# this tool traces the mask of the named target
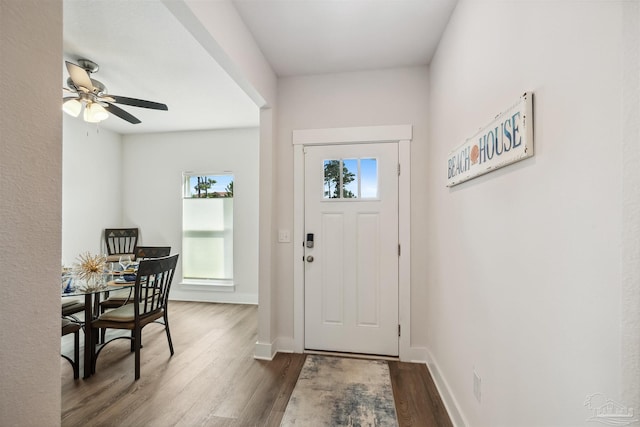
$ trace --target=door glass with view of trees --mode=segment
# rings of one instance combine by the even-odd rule
[[[377,166],[377,159],[369,158],[358,158],[356,159],[338,159],[324,160],[324,183],[323,198],[328,199],[356,199],[358,198],[369,199],[378,197]]]

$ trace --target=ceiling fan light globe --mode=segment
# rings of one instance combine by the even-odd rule
[[[74,117],[78,117],[82,109],[82,104],[79,100],[75,99],[71,99],[64,102],[62,108],[64,112]]]
[[[91,123],[97,123],[104,120],[108,118],[109,116],[108,112],[100,104],[94,103],[89,103],[85,109],[84,116],[84,121]]]
[[[92,113],[97,120],[101,121],[105,120],[109,117],[109,113],[107,111],[102,105],[95,103],[93,104],[92,105]]]
[[[87,108],[85,108],[83,116],[84,121],[90,123],[97,123],[100,121],[98,120],[97,120],[90,114],[88,106]]]

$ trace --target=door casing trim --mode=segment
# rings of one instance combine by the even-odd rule
[[[399,242],[401,249],[398,267],[398,284],[399,288],[398,303],[399,322],[402,332],[399,338],[399,357],[402,362],[413,359],[411,349],[411,307],[410,294],[411,282],[410,199],[411,168],[410,159],[410,143],[412,139],[412,125],[395,125],[391,126],[376,126],[295,130],[291,133],[294,152],[294,228],[293,233],[294,255],[294,315],[293,352],[304,353],[304,264],[303,260],[304,252],[303,244],[304,238],[304,146],[315,145],[373,143],[389,142],[398,144],[398,160],[401,172],[398,178],[398,200]]]

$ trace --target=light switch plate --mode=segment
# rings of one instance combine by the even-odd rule
[[[290,238],[290,231],[288,230],[279,230],[278,233],[278,242],[281,243],[288,243],[291,241]]]

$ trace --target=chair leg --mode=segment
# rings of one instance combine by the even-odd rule
[[[95,374],[96,372],[97,359],[96,350],[98,342],[98,335],[101,331],[99,329],[93,328],[91,331],[91,341],[90,346],[92,354],[91,355],[91,367],[90,365],[91,370],[91,374]]]
[[[79,377],[80,354],[79,347],[79,330],[74,333],[74,361],[73,365],[74,379],[78,379]]]
[[[141,332],[141,328],[137,328],[132,331],[134,334],[133,344],[135,348],[135,380],[138,380],[140,377],[140,362]]]
[[[165,309],[164,316],[165,329],[167,337],[171,355],[174,355],[174,351],[172,343],[172,341],[169,328],[168,317],[167,311]]]

